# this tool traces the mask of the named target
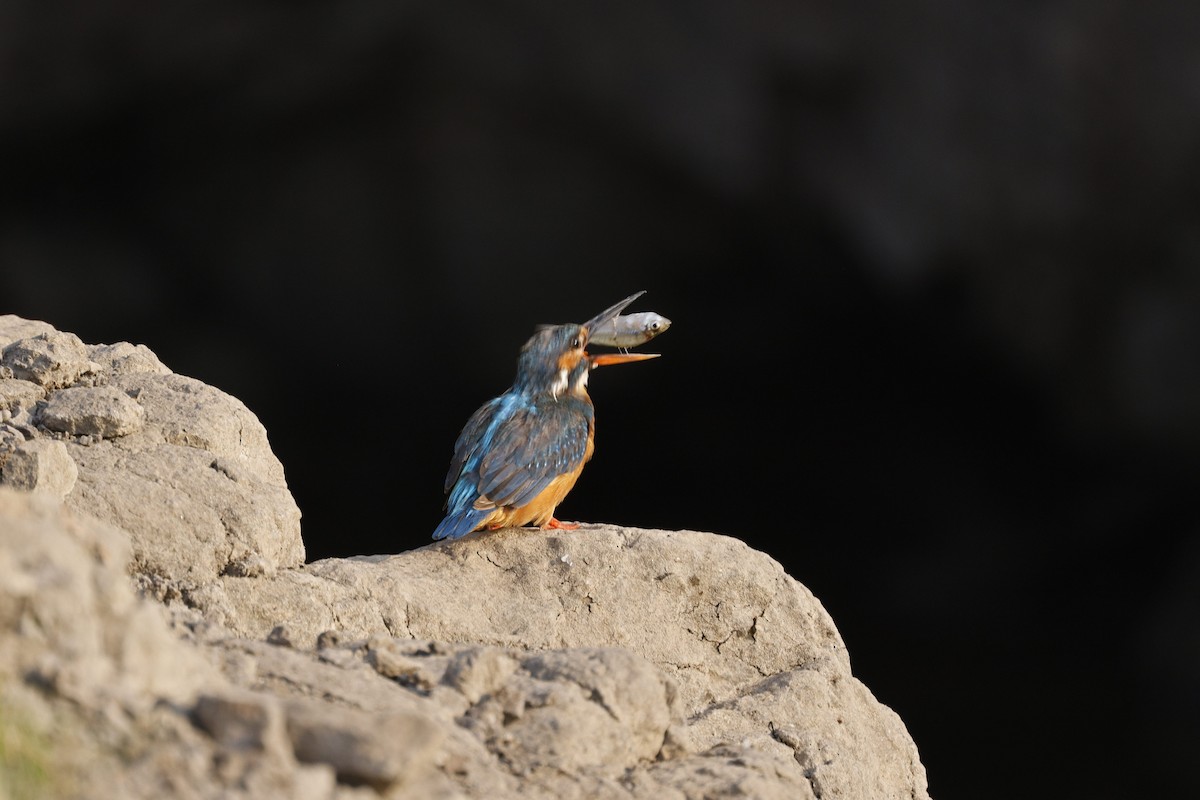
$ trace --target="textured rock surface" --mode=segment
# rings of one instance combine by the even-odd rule
[[[7,457],[3,469],[5,483],[15,488],[52,494],[61,499],[73,491],[78,475],[78,469],[63,443],[58,441],[34,439],[17,445],[14,451]]]
[[[16,340],[4,347],[0,361],[0,365],[10,370],[13,377],[35,383],[48,389],[68,387],[85,376],[92,375],[99,371],[99,366],[88,358],[87,348],[75,334],[50,331]]]
[[[461,694],[459,721],[507,765],[551,794],[571,792],[560,773],[617,795],[681,791],[680,797],[702,796],[722,784],[724,793],[771,797],[854,797],[925,796],[925,778],[917,753],[901,721],[852,676],[846,651],[833,623],[816,599],[770,558],[731,538],[711,534],[587,526],[567,534],[502,531],[386,557],[327,560],[262,579],[226,577],[194,603],[241,637],[260,639],[281,623],[294,647],[311,648],[326,628],[371,643],[367,660],[382,674],[435,698],[449,686]],[[462,651],[453,641],[484,645]]]
[[[73,334],[58,332],[46,324],[0,315],[0,437],[0,477],[17,488],[42,488],[65,498],[67,505],[118,526],[131,537],[135,571],[168,580],[202,585],[220,574],[256,574],[303,563],[304,557],[297,507],[287,488],[282,467],[271,451],[265,429],[242,402],[196,380],[171,373],[146,346],[129,344],[86,345]]]
[[[654,531],[593,524],[568,534],[511,529],[389,556],[329,560],[303,565],[280,531],[287,519],[282,469],[271,454],[261,427],[239,402],[203,384],[169,373],[146,348],[83,346],[88,371],[42,366],[57,375],[76,374],[77,386],[33,379],[45,397],[19,386],[10,393],[34,400],[10,409],[5,480],[33,491],[0,490],[0,737],[22,745],[0,752],[0,791],[43,797],[91,796],[96,785],[120,797],[480,798],[928,798],[924,768],[902,722],[853,676],[841,636],[819,602],[770,558],[729,537],[689,531]],[[79,471],[74,486],[52,476],[65,460]],[[55,337],[34,324],[7,320],[8,330]]]
[[[588,526],[566,534],[507,531],[390,556],[320,561],[265,581],[228,578],[204,601],[223,612],[225,624],[242,636],[265,637],[272,624],[286,623],[299,643],[311,646],[320,630],[338,628],[358,637],[379,634],[443,641],[465,641],[505,647],[555,648],[600,645],[627,648],[670,671],[689,707],[729,697],[735,687],[787,670],[827,662],[848,673],[848,656],[831,620],[811,594],[772,560],[735,539],[696,532],[647,531],[606,526]]]
[[[103,438],[116,438],[135,432],[141,427],[145,414],[143,407],[127,394],[114,387],[106,386],[102,387],[77,387],[55,392],[40,414],[42,424],[49,430]]]

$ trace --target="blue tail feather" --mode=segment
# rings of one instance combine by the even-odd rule
[[[434,540],[448,539],[453,540],[461,537],[474,530],[492,510],[478,510],[471,507],[459,512],[448,514],[435,529],[432,536]]]

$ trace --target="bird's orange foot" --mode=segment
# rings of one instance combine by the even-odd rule
[[[501,529],[508,526],[502,524],[489,524],[485,527],[488,532],[493,531]]]
[[[546,525],[543,526],[543,529],[577,530],[580,526],[580,523],[573,523],[563,522],[557,519],[552,516]]]

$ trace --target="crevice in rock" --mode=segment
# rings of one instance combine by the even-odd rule
[[[229,471],[230,470],[217,459],[215,459],[210,463],[209,468],[223,475],[231,481],[237,482],[237,477]]]
[[[588,700],[599,705],[616,721],[621,722],[620,718],[615,712],[605,699],[602,692],[597,688],[592,688],[588,696]]]
[[[493,559],[490,554],[484,553],[476,553],[482,556],[482,558],[504,572],[513,572],[514,568],[510,566],[504,566]]]

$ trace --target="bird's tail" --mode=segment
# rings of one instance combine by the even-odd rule
[[[447,515],[436,528],[432,536],[433,540],[450,539],[457,539],[476,529],[492,511],[491,509],[480,510],[469,507],[462,511]]]

